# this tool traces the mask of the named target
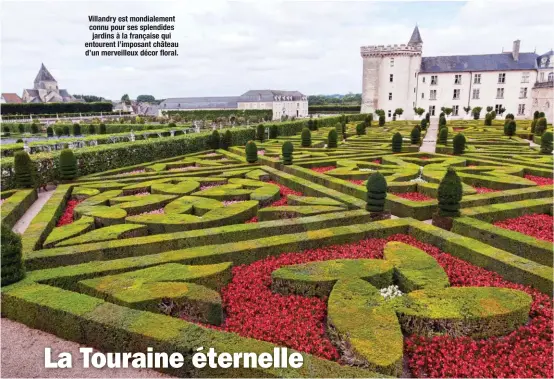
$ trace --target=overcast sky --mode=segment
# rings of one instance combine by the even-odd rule
[[[21,95],[24,88],[31,88],[42,61],[61,86],[73,94],[86,94],[118,99],[126,92],[133,98],[141,94],[150,94],[158,98],[185,96],[238,95],[250,89],[275,89],[298,90],[306,94],[361,92],[362,64],[359,49],[361,45],[407,43],[416,22],[421,32],[424,56],[499,53],[504,49],[510,52],[513,40],[521,39],[521,51],[543,53],[551,49],[554,42],[554,2],[511,1],[431,2],[261,1],[249,2],[208,0],[152,1],[63,1],[2,1],[1,6],[1,92],[14,92]],[[84,57],[84,43],[91,39],[88,15],[109,16],[176,16],[177,24],[172,40],[180,43],[179,57]]]

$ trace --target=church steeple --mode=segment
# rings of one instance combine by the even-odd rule
[[[43,62],[39,71],[35,79],[34,83],[36,84],[41,82],[42,81],[48,81],[57,82],[54,78],[44,65]]]
[[[410,39],[408,43],[408,45],[416,45],[421,44],[423,43],[417,24],[414,29]]]

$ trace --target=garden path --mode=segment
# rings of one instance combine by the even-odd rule
[[[45,191],[39,191],[38,198],[25,213],[17,222],[13,227],[13,231],[19,234],[23,234],[30,224],[32,220],[40,211],[55,191],[55,187]]]
[[[420,152],[435,153],[436,144],[437,140],[438,124],[438,119],[431,119],[426,135],[420,147]]]

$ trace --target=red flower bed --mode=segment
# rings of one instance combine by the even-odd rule
[[[73,214],[74,208],[83,200],[69,200],[66,205],[64,212],[58,221],[56,225],[57,227],[73,223]]]
[[[394,193],[394,195],[413,201],[426,201],[433,200],[433,198],[427,196],[417,192],[408,192],[406,193]]]
[[[382,161],[380,159],[376,159],[376,160],[371,161],[371,163],[378,164],[382,164]]]
[[[466,129],[464,128],[453,128],[453,131],[456,132],[464,131]]]
[[[550,185],[554,184],[554,180],[551,178],[547,178],[538,176],[530,175],[528,174],[523,177],[534,182],[538,185]]]
[[[347,180],[350,182],[357,185],[365,185],[366,180],[358,180],[352,179],[354,180]]]
[[[287,205],[287,199],[288,195],[304,196],[301,192],[295,191],[285,186],[273,181],[268,181],[268,183],[276,185],[280,188],[280,199],[275,201],[272,203],[266,206],[267,207],[275,207],[280,206]],[[253,223],[258,222],[258,220],[257,216],[254,216],[254,217],[244,223]]]
[[[336,169],[336,166],[324,166],[322,167],[315,167],[311,168],[311,170],[319,173],[324,173],[328,171]]]
[[[420,160],[428,160],[431,158],[427,157],[419,157]]]
[[[505,220],[494,223],[495,226],[525,234],[546,241],[553,242],[554,224],[554,220],[553,216],[545,214],[531,214]]]
[[[499,190],[497,190],[485,187],[474,187],[474,188],[477,192],[477,194],[480,194],[494,192],[499,192]]]
[[[421,377],[552,377],[552,302],[549,297],[531,288],[509,282],[498,275],[451,256],[435,247],[418,241],[411,236],[397,235],[385,239],[369,239],[349,244],[325,247],[296,253],[286,253],[276,257],[269,257],[251,264],[234,267],[232,280],[222,291],[222,299],[228,316],[218,329],[237,333],[243,336],[267,341],[313,354],[323,358],[338,360],[340,355],[325,332],[326,300],[293,295],[285,296],[271,292],[271,273],[282,266],[317,261],[345,258],[382,258],[383,246],[389,241],[402,241],[424,250],[438,261],[449,277],[452,286],[491,286],[517,289],[529,293],[534,299],[531,310],[529,322],[506,336],[477,340],[466,337],[453,338],[446,336],[433,337],[407,336],[405,344],[405,352],[411,375]]]

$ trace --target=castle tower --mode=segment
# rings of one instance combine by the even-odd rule
[[[404,112],[401,118],[406,119],[413,118],[414,114],[413,109],[416,97],[415,89],[417,82],[417,74],[421,68],[422,42],[418,27],[416,26],[408,43],[399,45],[374,45],[361,47],[361,54],[363,62],[362,104],[361,113],[372,113],[377,109],[383,109],[388,119],[390,110],[391,117],[396,108],[402,108]]]

